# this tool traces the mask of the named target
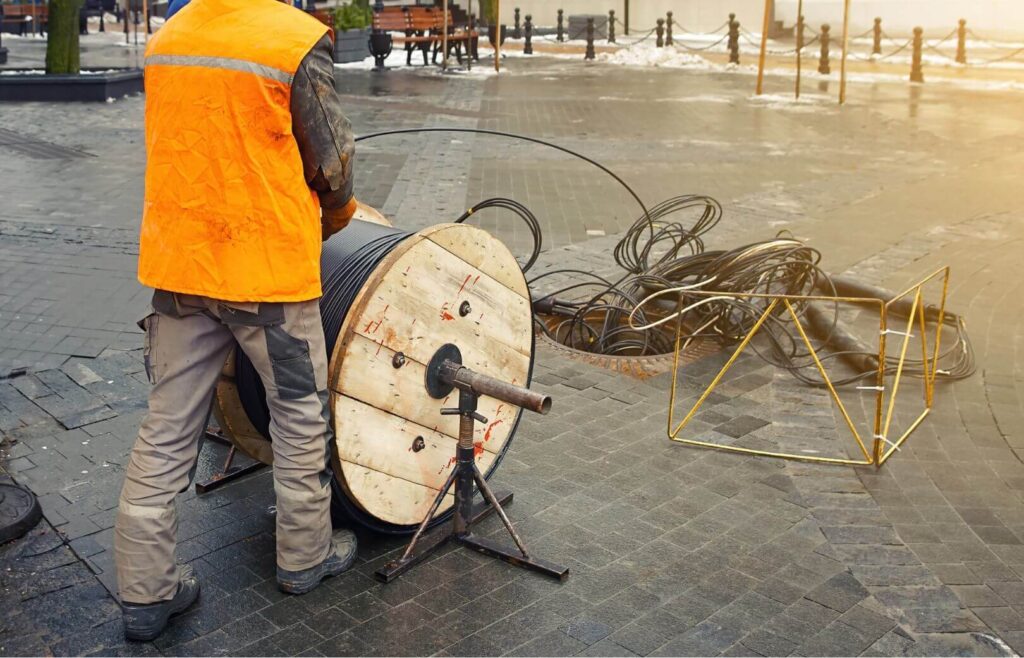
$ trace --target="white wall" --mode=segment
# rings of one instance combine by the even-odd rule
[[[667,11],[673,11],[675,21],[692,31],[710,31],[720,26],[728,20],[729,13],[737,13],[737,19],[748,29],[759,33],[764,0],[630,0],[630,21],[631,33],[645,33],[654,27],[658,18],[664,18]],[[619,21],[624,20],[624,0],[501,0],[501,13],[503,22],[512,25],[514,8],[521,7],[521,16],[532,13],[534,25],[553,26],[556,22],[558,8],[564,9],[567,23],[570,14],[605,14],[613,8]],[[463,7],[465,0],[458,0]],[[621,26],[616,30],[621,34]]]
[[[1024,0],[851,0],[851,30],[855,33],[864,31],[871,27],[875,16],[882,17],[885,31],[893,36],[908,35],[914,26],[919,25],[926,30],[926,36],[942,37],[955,27],[959,18],[965,18],[972,29],[983,37],[1002,38],[1024,38]],[[713,30],[725,21],[729,13],[735,12],[739,21],[749,30],[759,33],[763,14],[764,0],[630,0],[630,22],[632,30],[645,32],[654,27],[656,20],[671,9],[677,22],[694,31]],[[512,24],[514,7],[520,7],[522,15],[532,14],[535,25],[544,26],[554,25],[558,8],[562,8],[567,16],[571,14],[604,13],[613,8],[622,20],[624,0],[501,0],[501,12],[504,23]],[[816,26],[828,22],[836,29],[841,25],[843,0],[804,0],[804,14],[810,24]],[[776,0],[776,18],[790,26],[795,23],[797,0]]]

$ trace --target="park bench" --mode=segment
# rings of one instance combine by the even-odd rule
[[[88,19],[91,17],[99,17],[100,22],[99,32],[105,32],[105,8],[102,0],[85,0],[79,12],[79,16],[80,34],[88,34]]]
[[[411,58],[414,50],[422,50],[425,66],[428,62],[428,51],[436,38],[430,33],[433,27],[433,21],[432,17],[426,20],[421,12],[417,12],[415,16],[405,7],[386,7],[383,11],[375,12],[373,19],[373,29],[389,32],[402,32],[403,36],[395,36],[392,41],[397,44],[403,44],[407,53],[407,65],[411,65]]]
[[[386,7],[382,10],[374,13],[372,29],[389,32],[401,32],[403,35],[393,37],[393,43],[403,44],[407,53],[407,65],[411,65],[411,59],[414,51],[419,50],[423,55],[424,65],[428,64],[430,51],[433,51],[433,59],[436,63],[438,53],[442,48],[443,37],[445,29],[443,11],[433,7],[411,6],[407,7]],[[469,42],[475,34],[463,29],[455,30],[452,15],[449,13],[448,30],[449,49],[454,49],[461,63],[461,46],[463,42]]]
[[[463,46],[465,46],[467,56],[476,56],[474,50],[475,40],[480,36],[476,30],[470,30],[468,25],[457,25],[453,13],[449,11],[447,25],[447,34],[449,54],[454,53],[458,62],[462,63]],[[438,56],[443,48],[444,20],[444,13],[442,9],[432,8],[435,20],[435,26],[433,32],[436,38],[433,50],[433,62],[437,63]]]
[[[34,31],[37,24],[45,31],[48,18],[48,12],[47,5],[42,3],[38,5],[28,4],[3,4],[0,8],[2,12],[2,25],[15,25],[20,35]]]

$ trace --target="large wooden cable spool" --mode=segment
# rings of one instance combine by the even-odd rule
[[[359,288],[342,318],[324,317],[325,333],[332,348],[329,363],[330,404],[334,434],[333,465],[335,510],[366,526],[382,532],[409,532],[422,520],[453,467],[459,417],[440,415],[440,407],[456,405],[456,395],[446,400],[431,399],[425,388],[425,366],[441,345],[454,342],[461,349],[465,366],[496,378],[524,386],[529,385],[533,359],[532,307],[525,278],[512,253],[500,242],[481,229],[463,224],[443,224],[403,237],[377,263]],[[241,451],[267,464],[272,462],[272,448],[257,412],[246,408],[238,389],[254,383],[236,380],[235,358],[227,362],[217,389],[215,414],[224,432]],[[479,411],[489,422],[477,425],[475,441],[477,465],[488,477],[493,473],[514,434],[522,410],[489,398],[480,398]],[[380,229],[355,221],[344,233],[348,239],[379,235]],[[450,496],[440,510],[451,508]]]

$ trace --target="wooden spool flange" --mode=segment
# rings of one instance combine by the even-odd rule
[[[385,523],[405,526],[420,523],[454,465],[458,416],[440,416],[441,406],[456,406],[456,394],[445,400],[434,400],[425,389],[425,365],[443,343],[458,344],[467,367],[515,384],[528,385],[533,351],[531,303],[525,278],[514,257],[503,244],[479,228],[463,224],[446,224],[427,228],[404,240],[376,267],[356,297],[343,324],[329,364],[330,402],[335,439],[333,457],[335,478],[348,499],[369,516]],[[265,463],[272,463],[270,444],[253,428],[240,404],[233,377],[233,362],[229,360],[217,389],[216,417],[225,433],[243,452]],[[521,409],[489,398],[480,398],[479,411],[489,422],[477,425],[476,458],[481,471],[488,474],[512,437]],[[440,509],[451,507],[451,496]]]

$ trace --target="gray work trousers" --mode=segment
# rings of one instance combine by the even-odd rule
[[[327,387],[327,356],[318,302],[272,303],[238,303],[157,291],[153,300],[154,312],[144,319],[146,369],[152,385],[148,413],[141,426],[128,463],[117,514],[114,543],[119,590],[122,601],[144,604],[171,599],[176,592],[179,574],[175,559],[177,520],[174,500],[188,485],[220,373],[235,341],[251,360],[266,389],[274,457],[273,471],[277,508],[276,521],[277,565],[288,570],[300,570],[316,565],[328,555],[331,539],[328,446],[331,439]]]

